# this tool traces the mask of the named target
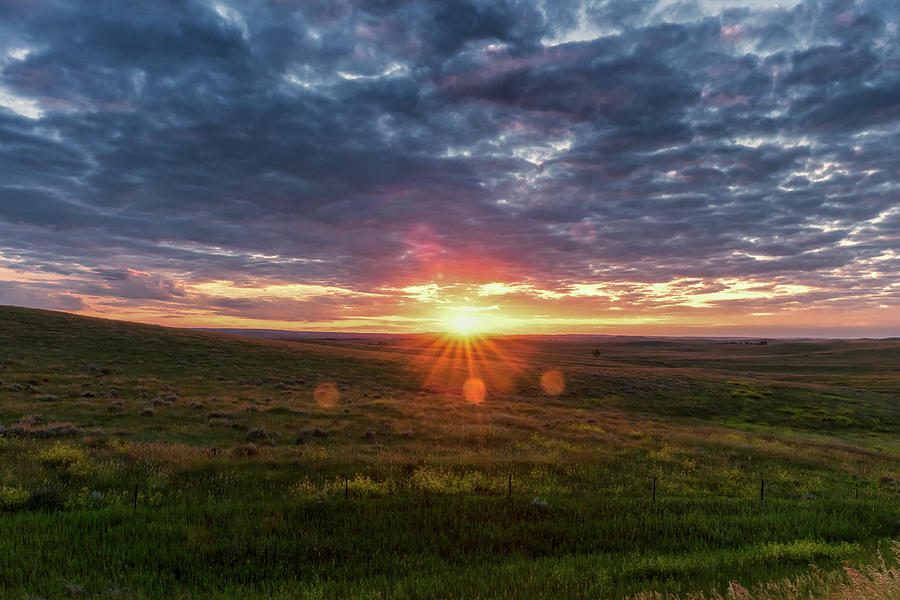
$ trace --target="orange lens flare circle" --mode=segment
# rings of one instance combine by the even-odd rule
[[[340,397],[340,394],[335,383],[331,382],[324,382],[317,385],[313,393],[314,399],[317,404],[322,407],[331,407],[336,405]]]
[[[565,381],[561,372],[557,370],[549,370],[541,374],[540,383],[543,390],[547,395],[557,396],[561,395],[565,389]]]
[[[484,383],[479,377],[469,377],[463,385],[463,395],[466,400],[474,404],[479,404],[485,400],[486,388]]]

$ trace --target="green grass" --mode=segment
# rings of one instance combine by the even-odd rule
[[[637,589],[679,590],[716,579],[723,570],[744,581],[757,581],[784,574],[813,562],[828,566],[844,558],[865,556],[859,541],[887,533],[878,522],[889,513],[830,506],[799,511],[776,502],[763,511],[738,502],[718,503],[663,502],[654,508],[608,499],[558,498],[541,509],[522,499],[455,497],[415,498],[401,497],[378,500],[272,501],[262,504],[227,501],[201,506],[139,508],[135,513],[124,507],[70,510],[61,515],[20,512],[4,520],[2,552],[22,559],[4,569],[4,581],[18,584],[5,592],[52,594],[68,580],[97,596],[115,587],[135,590],[134,597],[176,597],[188,582],[193,597],[230,597],[220,591],[229,587],[262,593],[317,582],[326,597],[440,597],[453,589],[460,596],[469,588],[483,597],[557,597],[563,592],[577,596],[621,594]],[[77,551],[53,541],[61,539],[78,539]]]
[[[796,575],[813,563],[834,570],[844,559],[864,564],[900,535],[897,379],[883,364],[896,355],[897,342],[770,343],[766,346],[721,345],[702,341],[604,345],[598,358],[589,344],[497,339],[476,364],[489,392],[482,404],[468,403],[460,392],[469,368],[462,357],[444,359],[430,339],[403,339],[375,347],[362,340],[303,342],[263,341],[0,306],[0,423],[8,429],[0,444],[0,598],[189,598],[619,598],[644,592],[724,591],[733,579],[750,585]],[[563,372],[567,389],[557,397],[541,392],[540,377],[548,368]],[[83,432],[62,437],[37,438],[43,424],[70,423]],[[265,428],[265,436],[246,446],[250,428]]]

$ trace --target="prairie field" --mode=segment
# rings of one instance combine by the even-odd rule
[[[437,335],[334,339],[266,340],[103,320],[29,309],[0,307],[0,598],[236,599],[359,598],[683,598],[900,597],[895,540],[900,539],[900,348],[898,340],[766,341],[559,337],[455,338]]]

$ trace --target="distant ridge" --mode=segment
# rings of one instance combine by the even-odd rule
[[[191,328],[191,330],[207,332],[228,334],[249,337],[273,339],[368,339],[388,339],[409,337],[416,334],[401,334],[354,332],[295,331],[287,330],[265,329],[221,328]]]
[[[681,341],[704,341],[714,343],[757,343],[763,340],[792,341],[821,341],[829,338],[795,337],[782,338],[719,336],[658,336],[603,334],[491,334],[487,336],[496,337],[551,341],[617,342],[650,343]],[[268,339],[371,339],[384,340],[426,336],[442,336],[443,332],[401,333],[344,332],[262,329],[222,328],[191,328],[191,330]]]

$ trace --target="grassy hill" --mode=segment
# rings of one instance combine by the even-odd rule
[[[505,339],[457,341],[430,336],[410,339],[259,340],[0,306],[0,557],[0,598],[186,598],[615,598],[656,592],[724,591],[732,579],[751,585],[805,572],[811,562],[832,570],[844,559],[867,562],[900,535],[900,375],[896,371],[900,341],[777,342],[763,346],[694,341],[639,343]]]

